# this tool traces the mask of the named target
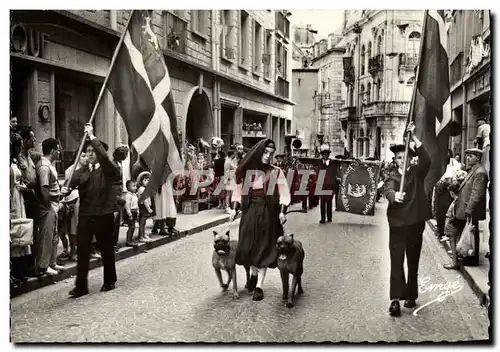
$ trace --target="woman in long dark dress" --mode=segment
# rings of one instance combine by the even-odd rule
[[[239,230],[239,241],[236,256],[236,263],[240,265],[249,266],[251,275],[247,287],[248,291],[253,292],[253,301],[261,301],[264,297],[262,288],[265,279],[267,268],[277,268],[277,250],[276,245],[278,237],[284,234],[282,225],[286,222],[286,209],[290,203],[290,196],[289,187],[283,172],[280,168],[271,165],[275,150],[275,143],[268,138],[257,143],[242,160],[236,171],[236,188],[232,197],[232,204],[231,219],[233,219],[237,211],[241,208],[242,214]],[[243,187],[247,183],[250,187]],[[256,175],[261,170],[260,176]],[[243,191],[249,189],[248,193]]]

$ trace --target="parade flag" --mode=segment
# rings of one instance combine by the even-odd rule
[[[414,120],[416,128],[415,133],[429,154],[431,161],[431,165],[425,180],[425,192],[429,197],[434,186],[445,171],[447,162],[451,115],[449,65],[446,40],[448,25],[445,20],[445,12],[441,10],[426,10],[425,14],[418,72],[413,104],[413,116],[408,116]]]
[[[171,82],[162,52],[152,26],[152,11],[134,10],[124,33],[123,43],[118,49],[115,65],[110,73],[108,88],[113,97],[115,106],[124,121],[129,137],[134,147],[147,164],[151,171],[151,178],[142,198],[149,197],[164,184],[170,174],[183,168],[180,150],[180,142],[178,134],[174,100],[171,89]]]
[[[380,163],[374,162],[362,162],[355,160],[343,160],[340,168],[341,180],[341,184],[338,196],[336,200],[336,211],[346,212],[363,215],[375,215],[375,205],[377,197],[377,189],[380,172]]]

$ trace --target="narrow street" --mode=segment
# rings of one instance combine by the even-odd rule
[[[376,213],[373,217],[334,212],[333,223],[319,224],[319,206],[305,214],[290,213],[285,229],[303,243],[306,254],[303,280],[304,294],[299,297],[294,308],[288,309],[281,301],[281,284],[278,270],[269,270],[264,285],[265,299],[254,303],[244,288],[244,269],[238,266],[239,300],[233,300],[229,291],[222,293],[211,265],[213,230],[224,231],[224,225],[179,240],[117,263],[118,280],[116,290],[104,293],[98,292],[102,282],[102,268],[94,270],[89,275],[90,294],[77,299],[69,299],[68,292],[73,286],[73,279],[29,293],[11,300],[11,334],[13,342],[237,342],[378,341],[456,341],[487,339],[489,322],[486,309],[480,306],[476,296],[458,272],[447,271],[441,267],[446,257],[425,233],[420,266],[420,279],[429,278],[428,284],[444,284],[458,281],[464,289],[440,302],[435,302],[423,308],[415,317],[410,309],[402,308],[402,316],[398,318],[389,317],[389,273],[388,228],[385,213],[386,203],[377,203]],[[417,303],[421,306],[437,298],[440,291],[421,293]],[[231,226],[232,237],[237,237],[238,221]]]

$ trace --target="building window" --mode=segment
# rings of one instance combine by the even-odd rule
[[[382,38],[383,37],[379,36],[377,42],[377,55],[379,55],[383,54],[382,49]]]
[[[358,141],[358,152],[357,150],[358,158],[359,158],[363,157],[364,153],[364,133],[363,129],[360,129]]]
[[[369,103],[371,99],[371,85],[370,81],[367,85],[367,96],[366,94],[367,98],[366,99],[367,103]]]
[[[407,82],[408,87],[409,86],[412,86],[413,85],[415,81],[415,77],[413,76],[409,78]]]
[[[287,50],[281,42],[281,41],[277,39],[275,43],[276,47],[276,72],[278,76],[286,80],[287,78],[288,56],[288,52]]]
[[[261,61],[262,51],[262,27],[259,23],[255,21],[254,23],[253,40],[254,44],[253,49],[253,71],[256,72],[261,72],[262,68],[261,66],[262,60]]]
[[[235,40],[236,36],[234,32],[236,29],[233,23],[231,14],[231,10],[221,10],[220,13],[221,32],[220,37],[220,41],[221,57],[228,60],[234,60],[236,51],[236,42]]]
[[[364,153],[365,157],[369,157],[370,155],[370,140],[368,136],[365,139],[364,143],[365,151]]]
[[[239,53],[240,61],[240,65],[249,66],[249,27],[250,17],[246,11],[240,11],[240,48]]]
[[[365,89],[364,85],[361,85],[360,90],[360,94],[359,92],[361,103],[364,104],[366,102],[365,97]]]
[[[382,100],[382,86],[381,81],[382,80],[378,79],[377,84],[377,99],[378,101]]]
[[[368,44],[367,57],[370,58],[372,57],[372,44],[370,41]]]
[[[175,10],[171,12],[167,11],[164,12],[165,30],[164,39],[165,37],[165,47],[178,52],[185,53],[186,42],[187,24],[186,20],[184,20],[184,10]]]
[[[354,104],[354,87],[351,85],[348,86],[349,94],[348,106],[353,106]]]
[[[209,25],[208,10],[192,10],[191,13],[191,28],[193,32],[201,36],[206,39],[208,38]]]
[[[264,67],[264,76],[269,79],[271,78],[271,61],[272,39],[272,35],[271,31],[267,30],[265,35],[266,35],[264,52],[262,60]]]
[[[409,40],[408,52],[409,56],[414,58],[418,57],[418,53],[420,45],[420,37],[421,37],[419,32],[413,31],[415,32],[410,33],[408,40]]]
[[[366,61],[365,54],[365,46],[363,45],[361,49],[361,75],[364,75],[365,73],[365,59]]]

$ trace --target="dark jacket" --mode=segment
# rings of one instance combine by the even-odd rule
[[[486,190],[488,182],[488,175],[484,166],[478,163],[470,171],[460,186],[457,201],[455,212],[455,217],[458,219],[465,220],[467,215],[471,216],[473,220],[482,220],[486,219]]]
[[[97,139],[93,139],[90,143],[94,148],[100,167],[91,173],[89,167],[81,168],[75,172],[72,180],[70,184],[70,188],[78,187],[79,192],[80,204],[79,214],[90,216],[109,214],[116,211],[116,190],[113,184],[121,180],[120,169],[108,156],[102,145]]]
[[[325,170],[325,173],[322,190],[333,190],[334,188],[335,183],[337,175],[337,165],[333,160],[329,159],[328,160],[329,164],[328,166],[324,165],[325,160],[321,160],[319,166],[318,177],[321,170]]]
[[[430,202],[425,194],[424,185],[424,180],[429,170],[431,161],[427,152],[423,146],[415,150],[419,159],[418,165],[411,166],[406,175],[404,191],[406,193],[404,203],[395,203],[395,193],[399,191],[402,176],[397,169],[391,172],[385,181],[385,195],[389,202],[387,213],[388,221],[390,227],[400,227],[413,225],[424,221],[430,219],[432,215]]]

